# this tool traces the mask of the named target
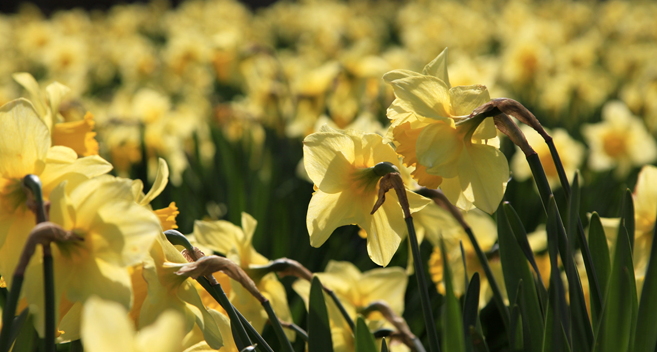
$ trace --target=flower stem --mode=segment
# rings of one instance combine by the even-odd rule
[[[56,350],[55,341],[56,321],[55,323],[55,298],[53,261],[50,243],[43,243],[43,263],[45,311],[45,348],[46,352],[53,352]],[[38,176],[29,174],[23,178],[23,185],[31,191],[34,202],[36,215],[36,223],[42,223],[48,220],[42,193],[42,184]]]
[[[240,319],[236,312],[236,310],[227,297],[220,284],[215,285],[211,285],[209,281],[204,277],[199,277],[197,280],[225,310],[229,316],[234,332],[235,330],[234,339],[237,347],[240,351],[252,344]]]
[[[353,319],[351,318],[334,291],[324,287],[324,291],[330,296],[338,308],[344,318],[350,327],[352,332],[355,333],[355,325]]]
[[[428,293],[428,288],[425,275],[422,258],[419,250],[419,246],[413,223],[413,219],[409,214],[405,219],[410,239],[415,271],[420,293],[421,303],[423,311],[423,315],[429,338],[430,351],[437,352],[441,350],[438,340],[437,331],[434,320]]]
[[[599,312],[602,308],[601,306],[603,299],[597,274],[594,267],[591,253],[584,232],[583,226],[580,217],[577,215],[577,237],[582,253],[585,266],[589,280],[593,283],[594,289],[592,293],[598,299],[591,299],[591,304],[596,304]],[[567,198],[570,199],[571,195],[571,191],[567,176],[559,155],[552,138],[546,138],[545,141],[548,146],[554,163],[559,176],[560,181]],[[572,236],[573,234],[568,234]]]
[[[2,329],[0,333],[0,352],[8,352],[12,344],[11,337],[11,330],[14,317],[16,311],[21,289],[22,287],[24,277],[21,273],[20,275],[14,275],[7,300],[3,310],[2,321]]]
[[[280,345],[282,346],[282,350],[288,352],[294,352],[294,351],[281,325],[279,320],[271,306],[269,300],[267,300],[261,304],[266,312],[277,336],[279,340]]]

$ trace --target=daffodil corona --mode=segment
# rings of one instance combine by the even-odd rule
[[[399,163],[393,148],[383,142],[382,136],[349,130],[344,132],[324,127],[321,132],[309,135],[304,141],[304,165],[309,176],[314,183],[316,190],[310,202],[307,215],[307,227],[309,232],[311,246],[320,247],[337,227],[353,224],[359,225],[367,234],[367,247],[370,258],[378,265],[386,266],[396,251],[401,241],[406,235],[406,228],[401,207],[394,192],[389,192],[383,206],[372,215],[371,211],[376,201],[378,192],[378,182],[381,175],[374,170],[375,165],[386,161],[398,169]],[[412,213],[425,207],[431,201],[412,192],[407,192]]]

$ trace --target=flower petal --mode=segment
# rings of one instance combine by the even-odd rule
[[[432,76],[413,76],[395,80],[391,82],[396,97],[402,100],[417,114],[424,117],[439,120],[447,120],[451,114],[449,87],[441,80]]]
[[[336,228],[354,223],[353,214],[361,210],[356,208],[360,206],[354,201],[353,196],[345,192],[330,194],[317,190],[313,195],[308,207],[307,218],[307,226],[310,237],[310,244],[314,247],[320,247],[328,238]]]
[[[462,137],[454,126],[444,123],[437,122],[429,125],[422,130],[419,135],[416,144],[416,153],[418,162],[426,167],[428,173],[446,178],[455,177],[458,173],[458,164],[459,156],[463,148],[463,142]]]
[[[21,178],[28,174],[40,174],[43,169],[46,156],[51,143],[48,128],[39,117],[32,104],[24,99],[16,99],[0,107],[0,130],[4,134],[0,140],[0,176],[6,178]]]
[[[458,163],[460,181],[462,190],[466,190],[468,186],[472,187],[474,198],[474,204],[480,209],[490,214],[496,211],[499,204],[503,197],[509,177],[509,172],[508,163],[503,153],[497,148],[485,145],[470,144],[465,147]]]
[[[309,177],[317,185],[327,189],[327,192],[336,192],[336,189],[346,186],[350,180],[339,176],[344,176],[345,169],[354,162],[354,140],[343,133],[333,132],[313,133],[303,140],[304,161],[304,165]]]

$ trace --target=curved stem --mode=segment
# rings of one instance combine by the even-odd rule
[[[282,346],[282,350],[288,352],[294,352],[289,340],[287,338],[278,318],[272,308],[269,299],[262,303],[262,304],[267,314],[277,336],[279,340],[280,345]]]
[[[431,307],[423,264],[416,235],[412,217],[408,215],[405,219],[410,239],[415,271],[420,293],[421,303],[423,311],[423,315],[429,339],[430,347],[430,351],[434,352],[441,351],[438,340],[437,331],[434,320]]]

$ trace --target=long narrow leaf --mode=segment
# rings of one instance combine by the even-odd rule
[[[520,308],[528,313],[522,317],[526,322],[529,329],[528,334],[532,341],[527,345],[532,347],[532,351],[538,351],[540,342],[543,340],[543,314],[534,282],[534,278],[531,272],[526,258],[507,220],[506,207],[502,206],[498,210],[497,215],[498,235],[501,260],[505,283],[507,288],[508,297],[510,302],[517,302]],[[516,297],[516,292],[520,290],[518,285],[522,285],[523,297]],[[513,339],[514,335],[509,337]]]
[[[624,227],[627,232],[630,244],[630,248],[633,250],[634,247],[635,231],[634,204],[633,201],[632,193],[630,189],[626,189],[623,200],[622,204],[620,218],[621,216],[621,222],[619,228],[619,232],[621,231],[620,227]]]
[[[333,346],[328,314],[323,291],[322,285],[319,279],[315,276],[312,281],[309,300],[308,325],[308,351],[327,352],[333,352]]]
[[[628,236],[626,231],[621,231],[616,242],[611,275],[608,288],[606,294],[601,323],[595,344],[595,351],[608,352],[622,352],[629,351],[629,347],[633,321],[636,317],[637,299],[631,248]]]
[[[589,236],[588,234],[589,247],[592,254],[593,264],[598,275],[601,291],[606,292],[609,279],[611,272],[611,263],[610,254],[607,241],[599,215],[595,211],[591,217],[589,227]],[[596,305],[591,304],[591,313],[593,325],[595,328],[599,325],[601,313],[596,307]],[[593,298],[591,295],[591,301]]]
[[[475,272],[470,280],[465,294],[463,308],[463,328],[465,332],[469,331],[471,327],[475,329],[479,326],[478,321],[479,300],[480,292],[480,282],[479,273]],[[473,336],[469,334],[466,337],[466,351],[475,351]]]
[[[451,352],[465,352],[465,345],[463,328],[462,323],[461,311],[459,303],[454,294],[453,289],[452,275],[444,244],[441,240],[441,249],[443,261],[444,273],[443,277],[445,288],[445,311],[443,315],[443,350]]]
[[[357,320],[355,331],[355,352],[377,352],[375,340],[366,323],[362,316],[359,316]]]

